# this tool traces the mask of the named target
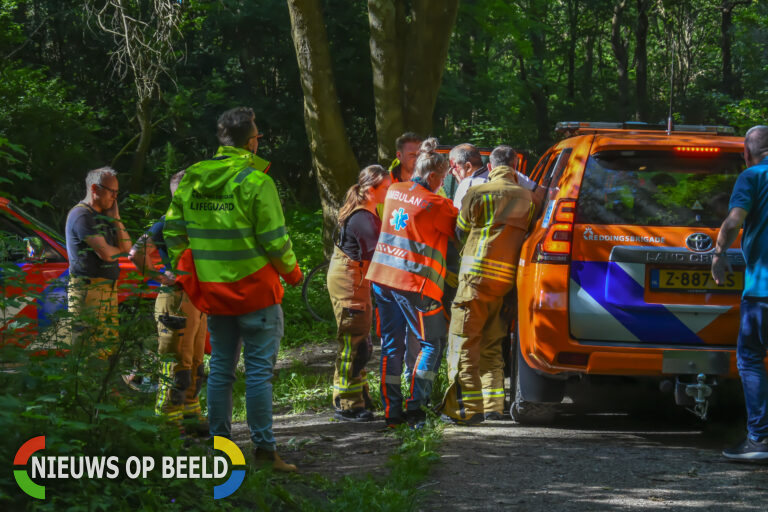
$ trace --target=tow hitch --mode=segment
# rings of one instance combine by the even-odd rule
[[[674,395],[675,395],[675,401],[678,405],[687,406],[686,408],[695,415],[702,420],[706,420],[708,412],[709,398],[712,394],[714,385],[716,385],[716,380],[712,379],[711,384],[707,382],[707,375],[700,373],[696,377],[697,383],[691,383],[681,382],[679,377],[676,379]]]

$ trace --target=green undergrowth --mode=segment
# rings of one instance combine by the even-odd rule
[[[386,467],[374,475],[346,477],[336,481],[320,475],[277,475],[268,470],[257,470],[247,458],[245,482],[231,497],[214,501],[212,488],[225,480],[164,478],[159,470],[150,472],[147,478],[132,479],[125,476],[125,463],[130,456],[150,457],[159,462],[162,456],[211,455],[207,444],[180,438],[178,429],[154,415],[154,394],[133,392],[123,383],[122,376],[134,371],[157,380],[158,368],[156,328],[153,317],[153,301],[137,299],[143,285],[130,285],[137,289],[127,290],[133,298],[120,306],[120,340],[111,357],[105,357],[96,338],[84,336],[89,342],[73,349],[59,337],[61,323],[69,320],[65,311],[52,317],[52,327],[34,332],[35,319],[20,320],[6,326],[3,336],[12,335],[18,343],[48,348],[43,354],[9,344],[2,347],[2,367],[0,373],[0,431],[5,436],[0,446],[0,459],[12,464],[16,451],[32,437],[45,436],[44,456],[118,456],[120,476],[114,479],[36,479],[37,483],[46,486],[46,500],[35,500],[23,493],[10,470],[0,474],[0,510],[136,511],[141,510],[185,511],[192,510],[414,510],[419,494],[418,488],[435,458],[441,428],[430,422],[424,430],[416,432],[403,428],[393,433],[375,434],[393,436],[394,451]],[[326,368],[310,368],[297,361],[277,371],[273,381],[275,410],[297,413],[331,408],[333,364],[332,357]],[[332,349],[335,324],[314,322],[302,304],[300,288],[287,287],[283,306],[285,313],[285,334],[282,345],[285,349],[319,343]],[[306,271],[323,260],[320,233],[321,220],[318,212],[297,208],[286,208],[288,225],[301,268]],[[18,308],[29,302],[46,299],[38,288],[27,286],[16,265],[3,263],[3,253],[16,254],[23,249],[17,239],[0,234],[0,269],[4,278],[2,285],[15,287],[12,295],[4,291],[0,298],[0,311]],[[245,379],[240,368],[233,388],[234,421],[245,421]],[[379,377],[376,370],[368,375],[374,405],[379,405]],[[200,396],[205,403],[205,388]]]
[[[405,426],[400,427],[393,433],[399,444],[390,457],[386,468],[378,475],[367,475],[363,477],[345,477],[336,482],[321,477],[317,479],[319,486],[326,492],[326,500],[319,509],[325,511],[368,510],[397,512],[416,510],[420,498],[424,493],[420,485],[427,479],[430,467],[439,457],[437,451],[442,435],[444,425],[431,414],[425,427],[420,430],[412,430]],[[304,502],[304,510],[312,510],[316,503]]]
[[[332,402],[333,388],[332,372],[315,373],[310,370],[299,361],[295,361],[290,367],[280,370],[273,382],[273,404],[280,408],[290,407],[293,413],[301,413],[309,409],[322,409],[329,408]]]
[[[277,474],[268,469],[259,470],[248,464],[245,481],[235,494],[221,504],[224,510],[297,511],[310,511],[331,512],[360,510],[390,512],[404,512],[416,510],[420,499],[424,494],[421,486],[428,476],[429,469],[439,457],[437,451],[442,435],[443,425],[431,415],[424,429],[414,431],[403,426],[393,432],[380,434],[394,437],[392,443],[396,446],[385,467],[377,474],[342,478],[335,481],[320,474]]]
[[[322,215],[321,211],[295,205],[285,207],[286,224],[298,262],[305,276],[316,266],[325,261],[322,242]],[[335,338],[336,324],[332,322],[319,322],[312,317],[305,307],[301,293],[301,285],[295,287],[285,286],[285,294],[283,300],[283,309],[285,317],[285,333],[280,346],[288,348],[310,343],[326,341]],[[330,302],[330,298],[325,296],[321,298]]]

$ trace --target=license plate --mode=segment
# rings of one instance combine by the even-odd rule
[[[719,375],[724,375],[729,373],[730,367],[730,353],[723,351],[693,350],[668,350],[663,352],[662,372],[666,374],[696,374],[701,373]]]
[[[744,281],[744,275],[743,271],[738,271],[726,274],[725,284],[717,285],[713,279],[709,270],[656,269],[651,269],[650,278],[650,288],[656,290],[702,292],[720,291],[721,292],[738,292],[743,289]]]

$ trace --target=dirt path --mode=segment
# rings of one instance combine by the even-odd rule
[[[725,461],[720,455],[728,425],[713,425],[710,432],[616,415],[594,415],[561,418],[554,428],[534,428],[518,426],[511,421],[494,422],[475,427],[451,427],[446,429],[441,450],[441,460],[433,470],[428,485],[431,493],[420,505],[420,510],[523,510],[528,511],[669,510],[766,510],[768,499],[768,466],[744,465]]]
[[[327,406],[298,414],[274,413],[274,432],[279,451],[285,460],[297,464],[302,475],[316,473],[335,480],[341,477],[371,474],[381,474],[391,453],[398,443],[392,432],[385,428],[382,415],[378,413],[375,421],[364,423],[341,422],[334,419],[330,401]],[[333,366],[336,353],[334,342],[313,344],[286,350],[276,365],[276,371],[286,370],[298,361],[311,372],[333,374]],[[244,422],[233,424],[233,440],[244,450],[252,450],[247,426]],[[367,367],[369,371],[377,371],[380,353],[377,345]]]
[[[328,410],[318,413],[310,412],[299,414],[275,415],[274,420],[274,430],[281,456],[288,462],[297,464],[302,474],[317,473],[332,479],[349,476],[381,473],[392,450],[398,444],[391,432],[387,432],[382,421],[356,424],[336,421]],[[243,423],[233,425],[233,440],[245,450],[250,450],[251,446],[247,426]]]
[[[743,511],[768,510],[768,466],[738,464],[725,461],[719,454],[723,446],[739,438],[743,417],[712,422],[705,428],[621,415],[596,414],[588,415],[571,414],[562,416],[551,428],[523,427],[510,421],[488,422],[476,427],[447,427],[440,450],[441,460],[433,467],[428,482],[421,486],[425,493],[417,506],[420,511],[451,510],[598,511],[602,510],[701,511],[724,510]],[[298,465],[303,476],[316,474],[335,480],[344,476],[383,475],[389,457],[399,443],[392,433],[385,430],[380,413],[374,423],[357,424],[334,421],[330,407],[299,414],[275,414],[274,426],[279,448],[285,459]],[[319,373],[332,372],[335,351],[332,344],[318,344],[285,351],[277,365],[276,370],[287,369],[296,361]],[[246,424],[233,424],[233,438],[243,449],[251,450]],[[291,492],[302,492],[301,479],[285,481]],[[379,358],[377,350],[368,368],[375,371]]]

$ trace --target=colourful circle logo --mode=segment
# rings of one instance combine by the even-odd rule
[[[29,469],[30,459],[34,453],[45,449],[45,436],[38,436],[27,441],[18,449],[13,462],[14,466],[27,466],[23,468],[14,468],[14,477],[21,490],[31,497],[42,500],[46,497],[45,486],[36,484],[31,478],[77,479],[82,478],[118,478],[121,473],[118,456],[103,456],[93,457],[81,456],[60,457],[50,456],[31,459],[31,470]],[[214,436],[214,449],[222,451],[231,460],[228,465],[224,456],[214,457],[214,465],[212,473],[206,462],[207,456],[192,455],[175,457],[169,456],[162,456],[162,478],[221,478],[227,475],[227,465],[232,468],[231,475],[223,484],[214,486],[214,499],[226,498],[235,492],[243,483],[245,476],[245,459],[242,452],[234,442],[223,437]],[[130,456],[123,464],[124,475],[131,479],[144,478],[155,468],[157,462],[151,457]],[[219,462],[223,466],[219,470]]]
[[[14,476],[19,486],[25,493],[34,498],[39,499],[45,499],[45,487],[34,483],[31,479],[27,470],[18,469],[14,469]],[[34,452],[45,449],[45,436],[39,436],[29,440],[20,447],[15,456],[14,461],[14,465],[26,465],[29,459]]]
[[[228,497],[238,489],[244,480],[245,474],[245,469],[233,469],[229,479],[222,484],[214,487],[214,499],[220,499]],[[223,451],[229,458],[233,465],[245,466],[245,460],[242,452],[236,444],[229,439],[219,436],[214,436],[214,448]]]

